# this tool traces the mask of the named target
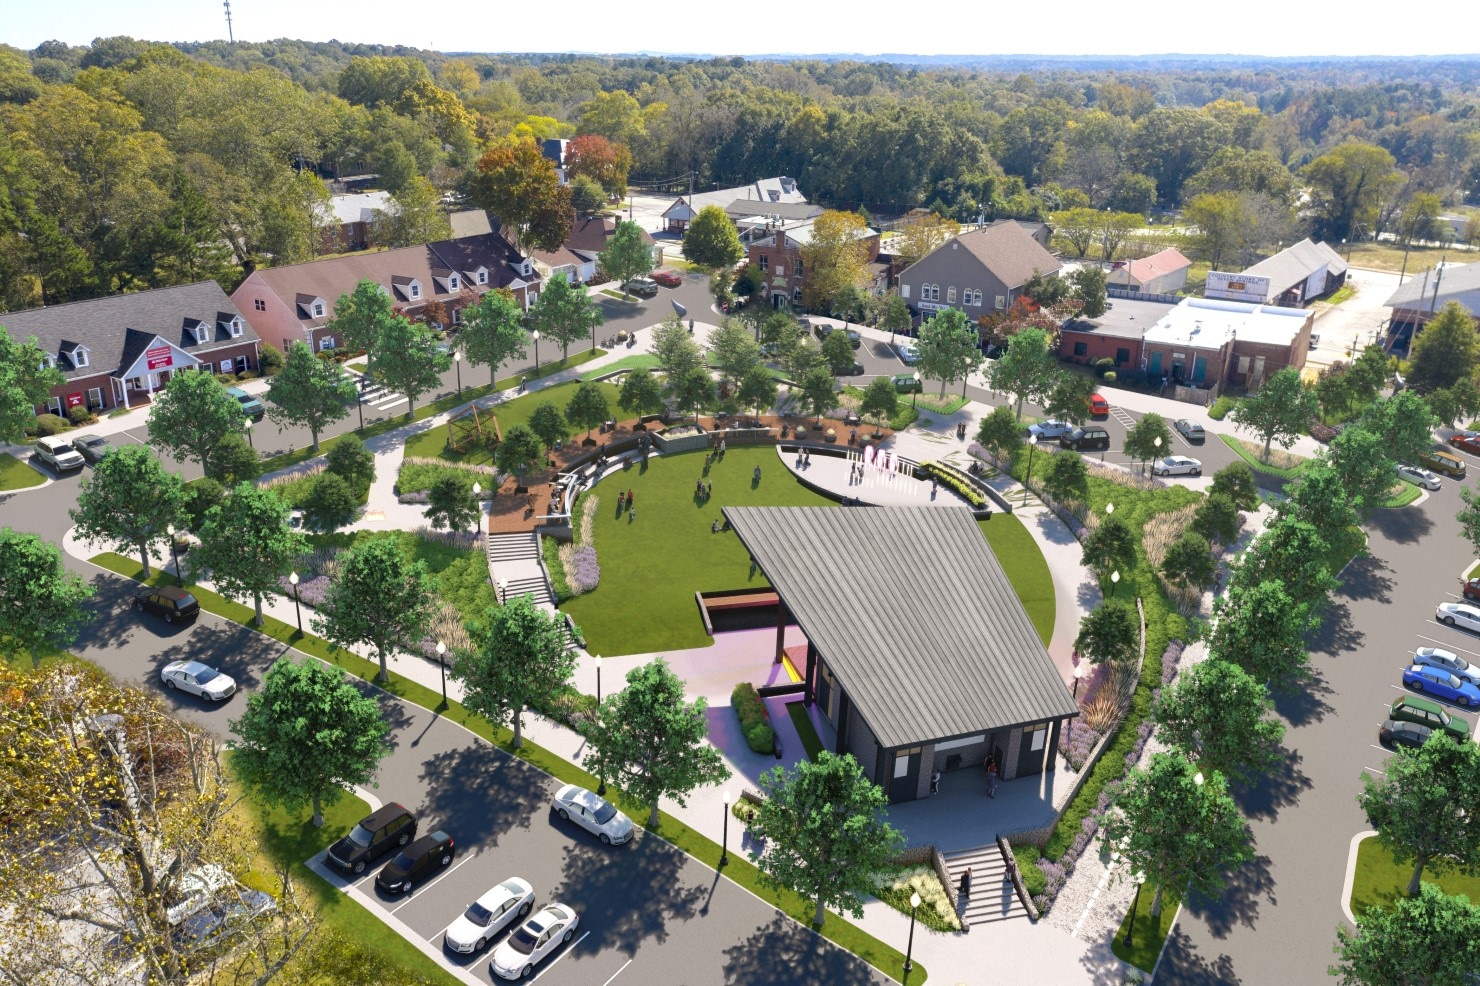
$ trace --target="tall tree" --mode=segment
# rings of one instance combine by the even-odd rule
[[[16,443],[22,440],[26,427],[33,423],[36,415],[35,407],[48,403],[51,389],[65,383],[64,373],[53,366],[47,367],[35,337],[30,337],[23,342],[13,341],[0,324],[0,441]]]
[[[1285,367],[1271,375],[1260,388],[1258,393],[1238,400],[1230,416],[1237,426],[1254,432],[1264,443],[1262,458],[1268,460],[1272,443],[1278,441],[1282,448],[1288,448],[1298,436],[1304,433],[1315,413],[1314,396],[1301,383],[1299,371]]]
[[[959,379],[964,383],[970,373],[980,365],[982,358],[979,346],[980,338],[964,312],[953,308],[938,313],[922,325],[918,342],[919,365],[923,376],[940,379],[942,396],[947,385]]]
[[[1020,331],[1009,340],[1006,352],[991,366],[990,381],[992,389],[1010,394],[1014,397],[1015,417],[1020,421],[1024,403],[1029,400],[1042,401],[1046,399],[1058,378],[1059,369],[1046,333],[1039,329],[1031,328]]]
[[[656,377],[645,368],[638,368],[626,374],[618,395],[618,407],[639,417],[645,414],[656,413],[663,409],[662,385]]]
[[[734,387],[754,367],[761,363],[761,347],[743,323],[737,319],[725,318],[717,329],[711,332],[708,340],[709,362],[718,369],[727,383]]]
[[[1473,486],[1468,486],[1460,488],[1460,494],[1464,507],[1456,516],[1456,520],[1460,523],[1465,539],[1480,553],[1480,500]]]
[[[361,279],[350,293],[339,296],[334,305],[334,314],[326,323],[326,328],[345,346],[352,350],[369,350],[384,330],[396,317],[391,297],[382,286],[369,279]]]
[[[1473,872],[1480,863],[1480,757],[1480,749],[1473,743],[1455,743],[1436,732],[1420,749],[1400,749],[1386,760],[1381,776],[1363,773],[1363,792],[1356,798],[1377,834],[1378,843],[1390,852],[1397,864],[1412,863],[1413,867],[1406,893],[1411,897],[1417,896],[1424,870]]]
[[[1141,872],[1157,887],[1149,910],[1154,919],[1160,916],[1164,893],[1168,888],[1180,893],[1185,886],[1212,898],[1225,886],[1227,873],[1253,858],[1249,832],[1235,802],[1229,797],[1223,775],[1211,769],[1203,772],[1178,753],[1153,753],[1145,767],[1132,770],[1111,800],[1111,812],[1104,825],[1105,843],[1116,846],[1127,863],[1125,873]]]
[[[282,425],[306,427],[310,430],[313,452],[318,453],[320,432],[329,424],[347,417],[356,395],[356,386],[337,364],[317,359],[307,344],[301,341],[294,341],[289,345],[282,370],[272,378],[266,396],[269,405],[269,416]]]
[[[626,194],[629,174],[633,163],[633,155],[627,146],[593,133],[575,137],[565,146],[565,167],[568,175],[573,177],[586,177],[598,183],[606,195],[616,199]]]
[[[1230,585],[1228,592],[1214,600],[1214,624],[1209,639],[1209,651],[1212,657],[1236,664],[1252,677],[1273,689],[1287,688],[1305,674],[1308,658],[1303,638],[1318,625],[1309,603],[1297,602],[1279,579],[1271,579],[1252,586]]]
[[[188,555],[193,577],[208,571],[219,592],[233,600],[248,596],[252,598],[255,611],[254,624],[260,627],[263,623],[262,600],[264,594],[281,590],[280,580],[292,567],[294,559],[308,550],[307,538],[287,526],[291,506],[272,490],[243,483],[238,485],[224,501],[207,512],[206,521],[199,531],[200,545]]]
[[[326,594],[325,601],[313,621],[315,631],[341,646],[369,645],[380,665],[379,682],[389,681],[388,660],[390,653],[419,645],[431,626],[434,601],[431,581],[422,562],[408,560],[394,539],[379,537],[360,540],[339,556],[340,572]]]
[[[1480,362],[1480,345],[1473,318],[1458,302],[1448,302],[1439,313],[1428,321],[1413,343],[1408,376],[1408,383],[1421,393],[1454,386],[1458,381],[1472,379]]]
[[[1155,412],[1148,412],[1128,430],[1123,446],[1124,453],[1133,459],[1138,459],[1145,463],[1170,452],[1172,440],[1171,431],[1164,418]]]
[[[683,248],[685,259],[699,267],[712,272],[734,267],[745,255],[736,226],[722,207],[716,205],[704,206],[690,223],[683,236]]]
[[[1216,472],[1208,493],[1219,492],[1228,496],[1239,510],[1248,511],[1256,509],[1260,501],[1256,481],[1252,468],[1244,460],[1238,459]]]
[[[589,337],[594,343],[596,330],[605,322],[601,309],[592,302],[584,284],[573,285],[564,277],[557,276],[549,280],[530,311],[530,319],[536,329],[546,338],[562,345],[562,359],[568,359],[570,343]]]
[[[1075,424],[1081,424],[1090,418],[1090,399],[1097,389],[1094,379],[1081,373],[1059,370],[1054,374],[1054,382],[1043,403],[1045,413],[1049,418],[1062,420]]]
[[[1198,506],[1196,513],[1189,529],[1210,541],[1227,546],[1233,542],[1242,524],[1241,514],[1231,498],[1224,494],[1215,492],[1208,495]]]
[[[543,447],[538,436],[526,424],[520,423],[510,427],[495,450],[495,463],[501,471],[514,474],[517,478],[519,487],[525,486],[525,477],[541,458]]]
[[[1384,503],[1397,481],[1394,471],[1395,462],[1381,436],[1363,427],[1348,427],[1335,437],[1320,456],[1334,468],[1344,494],[1361,518],[1369,516]]]
[[[694,367],[682,372],[676,377],[669,377],[666,390],[673,399],[678,409],[692,411],[697,424],[698,414],[704,407],[712,405],[716,398],[715,384],[707,369],[700,367]],[[832,381],[829,374],[828,381],[830,388]]]
[[[624,286],[630,279],[648,274],[655,266],[652,246],[644,240],[642,229],[635,222],[619,219],[605,249],[598,255],[598,266],[608,276]]]
[[[552,450],[566,440],[570,433],[570,427],[559,407],[552,401],[546,400],[537,405],[531,414],[527,425],[539,439],[546,450]]]
[[[167,472],[148,446],[128,444],[121,446],[101,460],[95,467],[91,477],[83,480],[78,492],[78,506],[69,510],[78,537],[85,541],[117,542],[138,549],[145,578],[151,575],[149,558],[151,549],[167,549],[171,542],[170,525],[185,525],[185,485],[179,474]]]
[[[451,224],[437,188],[426,177],[414,176],[395,193],[386,209],[376,211],[372,224],[376,239],[390,248],[414,246],[450,238],[452,234]]]
[[[611,414],[610,404],[601,385],[594,381],[587,381],[579,386],[569,401],[565,410],[566,421],[577,428],[583,426],[587,428],[587,440],[590,441],[590,432],[596,427],[605,423]]]
[[[717,749],[709,741],[705,698],[686,701],[684,683],[670,669],[662,657],[633,669],[626,674],[627,687],[604,701],[590,738],[592,750],[584,768],[600,777],[614,780],[622,789],[649,806],[648,828],[656,828],[659,820],[659,800],[666,795],[685,807],[689,795],[700,786],[722,783],[731,775]]]
[[[490,147],[478,161],[469,183],[470,197],[475,204],[495,214],[508,229],[521,253],[537,250],[553,251],[558,249],[570,235],[574,219],[569,188],[560,184],[553,162],[543,156],[539,146],[531,137],[506,139]]]
[[[1394,462],[1413,462],[1432,448],[1434,440],[1433,431],[1439,423],[1422,397],[1410,390],[1406,390],[1389,397],[1380,399],[1368,406],[1358,421],[1358,426],[1374,433],[1380,440],[1383,447]]]
[[[916,210],[905,217],[891,242],[891,246],[902,269],[907,268],[933,251],[958,236],[960,232],[960,224],[954,220],[925,210]]]
[[[392,751],[388,741],[389,727],[374,697],[362,694],[343,670],[309,657],[297,662],[283,656],[264,675],[261,687],[247,696],[245,713],[229,725],[237,741],[231,765],[244,784],[268,804],[295,813],[311,805],[313,826],[324,826],[323,808],[339,802],[350,787],[372,785],[380,761]]]
[[[409,401],[404,420],[412,420],[418,397],[441,385],[441,375],[451,368],[451,356],[440,350],[435,337],[427,326],[413,323],[400,315],[386,324],[369,351],[368,368],[370,375],[385,384],[392,392],[404,394]]]
[[[1287,499],[1280,506],[1281,512],[1310,524],[1329,545],[1339,543],[1359,518],[1350,493],[1345,487],[1343,477],[1330,462],[1319,457],[1305,467],[1298,482],[1286,487]]]
[[[1042,483],[1046,492],[1061,504],[1075,501],[1083,503],[1088,501],[1089,481],[1088,470],[1081,455],[1070,452],[1062,452],[1050,456],[1048,466],[1043,472]]]
[[[862,896],[872,892],[874,875],[904,843],[903,836],[885,821],[887,798],[882,789],[867,778],[852,755],[839,756],[824,750],[815,760],[803,759],[790,771],[780,765],[761,774],[760,789],[765,796],[748,827],[765,846],[757,861],[763,882],[815,901],[814,927],[822,927],[828,905],[856,917],[862,916]]]
[[[907,304],[896,291],[891,291],[883,296],[878,309],[877,323],[879,327],[893,334],[906,332],[911,328],[912,318]]]
[[[69,646],[88,617],[81,605],[94,594],[95,589],[64,569],[59,549],[33,534],[0,527],[0,649],[9,654],[27,653],[37,663],[45,652]]]
[[[218,454],[228,436],[242,436],[245,418],[241,406],[208,372],[174,373],[164,390],[155,397],[147,424],[150,445],[170,454],[177,461],[192,459],[201,464],[207,475],[216,476],[222,472]]]
[[[1129,606],[1113,601],[1105,601],[1081,618],[1079,632],[1074,643],[1075,650],[1082,654],[1092,663],[1131,664],[1136,659],[1139,643],[1139,628],[1137,619]]]
[[[1403,181],[1392,154],[1382,147],[1350,140],[1311,161],[1302,171],[1310,189],[1312,210],[1316,220],[1316,232],[1328,240],[1346,239],[1355,236],[1359,229],[1374,229],[1379,202]]]
[[[1119,570],[1124,577],[1135,567],[1137,556],[1137,542],[1134,534],[1126,523],[1118,517],[1112,515],[1101,518],[1099,522],[1082,541],[1082,559],[1084,564],[1096,572],[1103,583],[1113,571]]]
[[[867,283],[868,238],[871,234],[866,219],[857,213],[827,210],[814,220],[810,240],[800,247],[800,256],[805,270],[802,287],[803,300],[812,310],[826,311],[845,284],[857,286]]]
[[[1023,446],[1024,440],[1022,431],[1010,408],[1000,406],[995,408],[981,419],[975,438],[978,443],[1001,463],[1009,464]],[[894,389],[888,378],[875,378],[890,382],[890,390]]]
[[[464,686],[464,705],[498,727],[510,726],[513,731],[512,747],[522,746],[522,713],[531,702],[545,699],[567,684],[575,667],[575,655],[566,642],[564,616],[555,612],[547,613],[537,608],[528,595],[521,595],[487,611],[483,621],[470,627],[470,635],[476,643],[473,650],[458,653],[448,675]]]
[[[1296,601],[1318,607],[1338,585],[1325,560],[1331,543],[1310,523],[1291,513],[1280,513],[1268,524],[1264,533],[1250,544],[1234,567],[1230,584],[1248,588],[1270,579],[1280,579]]]
[[[1335,950],[1340,960],[1327,971],[1343,986],[1422,986],[1465,982],[1480,963],[1480,910],[1465,895],[1446,895],[1437,885],[1424,883],[1416,897],[1399,898],[1389,906],[1374,905],[1362,914],[1355,932],[1338,925]]]
[[[1169,583],[1200,591],[1213,580],[1217,567],[1208,539],[1197,531],[1187,530],[1166,551],[1162,561],[1161,574]]]
[[[1236,665],[1211,658],[1181,672],[1171,687],[1163,690],[1153,703],[1150,716],[1156,722],[1158,739],[1180,751],[1205,771],[1215,771],[1235,782],[1249,784],[1281,762],[1280,744],[1284,734],[1284,722],[1271,714],[1274,707],[1267,688]]]
[[[890,377],[881,376],[874,378],[864,390],[859,406],[859,415],[873,419],[877,428],[885,419],[892,419],[898,409],[898,392]]]
[[[659,367],[671,387],[675,380],[690,370],[703,367],[703,352],[676,315],[664,320],[653,332],[652,351],[657,358]]]
[[[819,350],[823,364],[834,377],[851,376],[856,362],[852,346],[846,334],[841,331],[833,331],[823,341]]]
[[[1097,318],[1103,315],[1108,308],[1107,293],[1107,273],[1104,268],[1092,265],[1084,265],[1067,276],[1072,288],[1070,296],[1081,304],[1080,314],[1086,318]]]
[[[471,363],[489,366],[491,386],[495,383],[498,369],[507,359],[523,359],[527,356],[526,344],[530,336],[523,326],[523,313],[515,300],[506,291],[494,290],[486,293],[474,304],[463,309],[459,345]]]

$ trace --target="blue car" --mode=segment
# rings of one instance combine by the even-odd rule
[[[1466,707],[1480,706],[1480,689],[1441,668],[1414,664],[1404,671],[1403,680],[1405,686]]]

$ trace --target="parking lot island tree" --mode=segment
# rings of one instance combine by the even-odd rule
[[[557,612],[546,613],[535,606],[529,595],[520,595],[486,611],[484,618],[468,628],[475,647],[457,654],[447,674],[464,688],[464,705],[498,727],[512,728],[512,747],[522,746],[522,714],[532,701],[548,698],[569,682],[575,667],[575,652],[568,646],[563,615]]]
[[[17,343],[0,325],[0,441],[12,443],[21,441],[27,427],[35,422],[36,407],[49,402],[52,388],[64,384],[64,373],[54,366],[48,366],[34,336]]]
[[[1129,429],[1123,444],[1124,453],[1133,460],[1139,460],[1144,464],[1170,453],[1172,446],[1172,433],[1164,418],[1154,412],[1148,412]]]
[[[487,292],[476,302],[463,310],[458,344],[471,363],[488,366],[490,373],[490,385],[495,384],[498,368],[508,359],[524,359],[527,354],[526,346],[530,336],[523,326],[523,313],[514,298],[504,289],[496,289]]]
[[[1284,733],[1284,721],[1272,715],[1273,705],[1268,689],[1238,666],[1223,660],[1208,659],[1182,672],[1171,686],[1162,690],[1153,703],[1150,715],[1157,726],[1157,737],[1169,746],[1175,747],[1202,769],[1217,771],[1236,783],[1252,784],[1262,774],[1278,766],[1282,759],[1280,746]]]
[[[312,806],[312,825],[323,827],[323,809],[338,802],[351,787],[372,787],[379,762],[392,751],[387,739],[390,729],[374,697],[362,693],[343,670],[308,657],[296,662],[285,656],[278,659],[265,673],[261,687],[248,695],[243,716],[229,724],[237,741],[231,764],[238,777],[264,804],[297,814],[305,805]]]
[[[1314,393],[1306,389],[1301,381],[1299,371],[1285,367],[1267,378],[1257,393],[1237,400],[1229,416],[1235,424],[1254,433],[1263,443],[1262,459],[1268,461],[1272,444],[1277,443],[1286,450],[1306,430],[1317,409],[1317,403]]]
[[[1392,986],[1396,984],[1466,983],[1480,964],[1480,909],[1464,895],[1448,895],[1435,884],[1424,883],[1416,897],[1398,898],[1389,906],[1373,906],[1360,916],[1355,931],[1342,924],[1338,925],[1335,949],[1339,961],[1327,971],[1342,986]]]
[[[411,421],[418,397],[441,385],[441,374],[452,368],[450,355],[439,350],[437,341],[429,328],[397,315],[386,325],[369,351],[368,367],[370,374],[393,392],[406,395],[408,404],[404,420]]]
[[[361,539],[340,555],[340,573],[327,590],[325,602],[313,620],[314,631],[343,647],[364,643],[373,650],[380,666],[377,681],[389,681],[388,660],[390,653],[417,645],[426,637],[434,614],[432,585],[423,563],[408,560],[394,539],[374,537]]]
[[[820,354],[824,364],[832,375],[836,377],[851,376],[855,362],[854,352],[845,331],[834,331],[825,338],[820,347]]]
[[[543,337],[562,345],[562,359],[568,358],[570,344],[589,337],[594,341],[596,330],[605,322],[601,309],[593,303],[584,284],[572,285],[566,277],[556,276],[547,281],[530,311],[530,322]]]
[[[0,527],[0,650],[12,654],[25,651],[36,663],[46,651],[70,646],[89,616],[81,605],[95,593],[95,588],[65,570],[58,547],[33,534]]]
[[[917,347],[920,371],[924,377],[939,379],[943,396],[947,385],[959,380],[964,381],[981,363],[980,336],[963,311],[952,308],[936,314],[921,326]]]
[[[1312,604],[1298,601],[1289,594],[1282,580],[1270,579],[1251,586],[1231,584],[1226,594],[1215,598],[1213,629],[1209,637],[1210,656],[1237,664],[1256,680],[1275,690],[1289,688],[1306,673],[1308,658],[1304,638],[1319,622],[1312,612]]]
[[[1253,541],[1232,567],[1231,587],[1250,588],[1266,580],[1277,579],[1285,585],[1292,598],[1299,603],[1312,605],[1317,613],[1338,585],[1325,560],[1331,545],[1313,525],[1291,514],[1279,514],[1266,527],[1264,533]]]
[[[174,373],[163,391],[156,394],[147,425],[150,445],[178,461],[192,460],[201,465],[208,476],[221,475],[223,465],[218,454],[224,441],[230,436],[241,436],[245,419],[241,406],[210,373]]]
[[[816,760],[802,759],[791,769],[778,765],[764,772],[758,782],[764,797],[748,826],[754,836],[765,843],[755,861],[765,883],[815,901],[814,927],[822,927],[828,906],[857,918],[862,916],[862,897],[873,892],[875,875],[904,844],[904,836],[886,821],[887,796],[880,787],[867,778],[853,756],[821,751]]]
[[[1338,470],[1326,458],[1318,457],[1304,469],[1298,481],[1286,486],[1287,499],[1276,508],[1279,512],[1310,524],[1323,539],[1330,543],[1337,543],[1359,519],[1357,510]]]
[[[1061,372],[1054,354],[1050,348],[1047,334],[1039,328],[1024,328],[1011,337],[1002,356],[992,365],[989,376],[992,389],[1009,394],[1013,399],[1015,418],[1020,421],[1024,404],[1029,400],[1040,401],[1046,400]]]
[[[605,700],[589,737],[592,749],[584,765],[590,773],[612,782],[649,806],[648,828],[656,828],[659,822],[659,800],[665,796],[686,807],[688,796],[698,787],[723,783],[731,774],[718,750],[708,742],[707,702],[703,697],[686,702],[684,684],[661,657],[626,673],[626,688]]]
[[[294,341],[289,345],[282,370],[272,378],[266,396],[269,417],[279,424],[309,428],[313,452],[319,452],[319,433],[328,425],[348,416],[356,395],[356,386],[335,362],[317,359],[307,344],[301,341]]]
[[[1363,790],[1356,798],[1377,834],[1378,843],[1390,852],[1397,863],[1414,865],[1406,893],[1417,897],[1425,868],[1473,873],[1480,864],[1480,748],[1471,742],[1455,743],[1437,731],[1418,749],[1400,748],[1385,761],[1382,775],[1362,774]]]
[[[1394,473],[1395,461],[1382,435],[1359,424],[1346,428],[1333,438],[1320,455],[1336,471],[1342,491],[1362,519],[1368,518],[1382,505],[1398,481]]]
[[[263,621],[262,600],[264,595],[281,590],[280,579],[290,571],[295,558],[309,550],[307,539],[287,525],[291,506],[272,490],[241,482],[220,504],[208,510],[205,523],[198,532],[200,543],[188,556],[192,577],[198,579],[208,574],[220,593],[233,600],[251,596],[255,610],[254,625],[261,626]]]
[[[598,267],[621,285],[625,296],[627,282],[636,277],[643,276],[651,272],[655,266],[652,246],[644,241],[641,228],[633,221],[619,219],[605,249],[598,256]]]
[[[185,526],[185,484],[178,474],[167,471],[149,447],[126,443],[105,457],[94,467],[92,475],[82,481],[78,493],[78,506],[68,511],[80,539],[90,542],[117,542],[138,550],[145,579],[151,575],[150,560],[151,548],[168,552],[171,541],[169,526]]]

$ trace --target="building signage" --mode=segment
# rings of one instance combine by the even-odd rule
[[[170,347],[163,346],[149,349],[146,353],[147,368],[151,371],[172,366],[173,361]]]
[[[1185,359],[1187,354],[1183,353],[1174,352],[1171,354],[1173,359]]]
[[[1214,272],[1207,274],[1204,292],[1205,297],[1228,300],[1261,303],[1267,300],[1270,288],[1270,281],[1269,277],[1236,273]]]
[[[84,405],[84,395],[79,392],[66,394],[65,400],[68,407],[79,407]]]
[[[950,306],[931,302],[917,302],[916,307],[923,311],[943,311],[948,310]]]

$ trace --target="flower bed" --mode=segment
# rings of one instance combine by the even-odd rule
[[[936,931],[952,932],[961,930],[961,923],[951,900],[933,867],[926,864],[885,868],[873,874],[873,893],[880,901],[906,914],[911,912],[910,897],[912,893],[920,894],[921,904],[916,914],[920,923]]]
[[[955,468],[939,462],[930,461],[919,464],[918,472],[936,479],[966,500],[973,508],[980,509],[987,506],[987,497],[979,488]]]
[[[731,704],[739,720],[748,745],[753,752],[772,755],[775,747],[776,735],[774,728],[770,725],[769,716],[764,703],[753,685],[743,681],[732,690]]]

